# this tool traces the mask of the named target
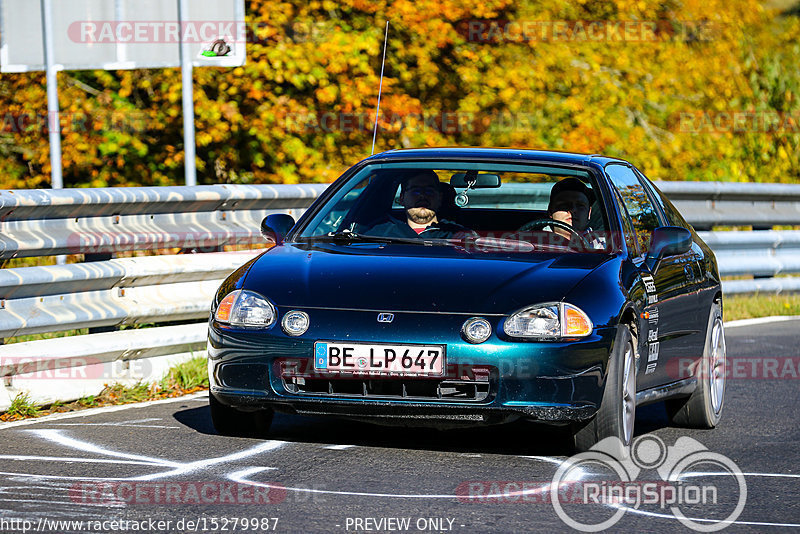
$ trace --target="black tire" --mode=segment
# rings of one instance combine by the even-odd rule
[[[223,404],[213,395],[213,394],[209,394],[209,406],[213,425],[218,434],[227,436],[244,437],[264,436],[268,432],[274,414],[272,409],[264,409],[253,412],[244,412]]]
[[[622,457],[626,457],[633,437],[633,424],[635,419],[636,393],[636,361],[633,339],[629,329],[626,325],[619,325],[609,359],[608,373],[604,392],[600,408],[592,420],[573,433],[573,439],[576,452],[585,452],[604,439],[611,437],[619,438],[622,447],[617,453]]]
[[[725,363],[726,351],[721,306],[719,302],[715,302],[710,310],[703,355],[696,368],[695,375],[698,379],[697,388],[688,398],[676,399],[670,399],[665,402],[667,413],[674,425],[689,428],[714,428],[719,423],[724,406],[725,386]]]

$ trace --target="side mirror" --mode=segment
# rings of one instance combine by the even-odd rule
[[[647,255],[646,263],[651,272],[654,272],[657,267],[658,263],[663,257],[683,254],[687,252],[691,249],[692,241],[692,236],[689,230],[681,227],[671,226],[657,227],[652,233],[650,249]]]
[[[286,235],[295,224],[294,218],[287,214],[271,214],[263,219],[261,225],[261,233],[267,240],[272,241],[277,245],[281,245]]]

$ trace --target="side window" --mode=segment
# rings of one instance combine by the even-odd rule
[[[617,189],[627,210],[637,235],[640,251],[646,253],[649,249],[653,230],[660,225],[655,207],[634,172],[628,167],[617,164],[610,164],[605,167],[606,172]]]
[[[666,218],[669,225],[683,227],[689,229],[690,225],[683,218],[675,207],[663,193],[659,190],[647,179],[643,177],[643,181],[650,191],[651,195],[659,205]]]
[[[621,215],[622,222],[625,242],[631,255],[635,256],[639,255],[638,246],[636,239],[636,233],[633,228],[630,218],[618,191],[613,189],[616,203]]]

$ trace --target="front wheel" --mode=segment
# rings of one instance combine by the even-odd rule
[[[610,437],[617,438],[621,456],[626,456],[632,441],[635,417],[636,399],[636,363],[633,339],[628,326],[620,324],[609,359],[608,371],[605,388],[600,408],[592,420],[574,433],[574,444],[577,452],[587,451],[602,440]]]
[[[724,334],[724,327],[720,302],[715,302],[711,307],[703,356],[696,367],[697,387],[690,397],[682,399],[673,399],[665,401],[668,414],[675,425],[692,428],[714,428],[718,423],[722,414],[726,386],[725,373],[726,349]]]
[[[223,404],[211,393],[209,393],[209,406],[213,425],[218,434],[227,436],[244,437],[263,436],[268,432],[273,416],[273,411],[269,409],[264,409],[253,412],[244,412]]]

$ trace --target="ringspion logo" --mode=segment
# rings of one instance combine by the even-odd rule
[[[701,532],[713,532],[727,527],[740,516],[747,499],[747,487],[744,475],[737,465],[728,457],[711,451],[694,439],[682,436],[669,448],[658,436],[646,435],[638,438],[632,445],[628,456],[621,441],[614,437],[606,438],[586,452],[571,457],[559,466],[549,487],[550,501],[561,520],[573,529],[585,532],[598,532],[614,526],[628,512],[669,513],[690,529]],[[559,496],[564,487],[573,488],[580,487],[578,505],[563,501]],[[659,478],[640,476],[653,470]],[[591,517],[586,514],[586,505],[593,506]],[[697,510],[702,510],[702,517],[697,517]]]

